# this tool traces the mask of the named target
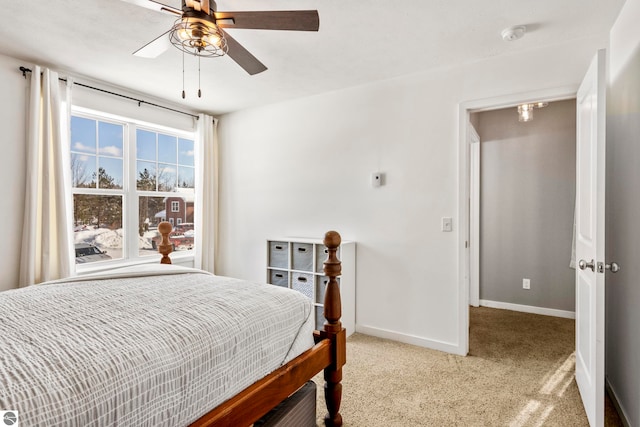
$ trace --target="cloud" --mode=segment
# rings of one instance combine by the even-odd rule
[[[106,146],[108,147],[103,147],[99,149],[99,154],[112,156],[115,157],[122,157],[122,151],[119,147],[115,146]]]
[[[175,175],[177,171],[175,167],[163,166],[162,166],[158,169],[160,169],[160,173],[164,173],[173,174]]]
[[[93,147],[87,146],[80,142],[75,142],[73,145],[73,149],[77,151],[89,152],[90,153],[95,153],[95,147]]]

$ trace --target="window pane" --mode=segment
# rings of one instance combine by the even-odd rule
[[[72,116],[71,119],[71,144],[70,149],[77,152],[95,154],[96,152],[96,121],[80,117]]]
[[[173,136],[158,134],[158,162],[170,163],[177,164],[177,138]]]
[[[99,188],[109,188],[113,189],[115,188],[120,189],[124,187],[122,185],[123,181],[123,163],[122,159],[103,157],[99,157]]]
[[[164,202],[165,204],[166,220],[175,226],[169,237],[174,251],[184,251],[193,249],[194,245],[194,226],[193,222],[194,209],[193,194],[186,194],[188,195],[167,197]]]
[[[74,194],[74,238],[76,253],[76,264],[81,264],[122,258],[123,239],[122,220],[122,196],[85,195]]]
[[[151,132],[142,130],[137,130],[136,135],[136,153],[137,159],[145,160],[149,160],[156,161],[156,133]]]
[[[123,125],[109,123],[103,122],[99,122],[99,154],[107,156],[117,157],[121,158],[123,154]]]
[[[177,173],[175,165],[159,164],[158,167],[158,173],[157,177],[158,183],[158,191],[174,191],[176,185]]]
[[[139,256],[156,255],[158,246],[161,242],[161,236],[157,230],[158,223],[162,221],[168,221],[175,226],[169,236],[173,251],[186,251],[194,249],[193,208],[193,196],[179,197],[147,197],[141,196],[139,200],[139,231],[140,235],[139,244]]]
[[[71,153],[71,164],[72,186],[79,188],[95,188],[96,184],[95,180],[96,172],[96,156],[92,156],[78,153]]]
[[[195,188],[195,168],[191,167],[180,166],[178,170],[179,170],[178,179],[178,183],[179,187],[184,188]]]
[[[79,263],[96,262],[111,259],[124,259],[124,241],[134,243],[133,250],[125,252],[131,257],[157,255],[157,245],[161,241],[156,227],[161,220],[169,221],[174,227],[169,239],[175,251],[187,251],[193,248],[193,208],[195,180],[195,145],[192,135],[182,138],[159,131],[138,129],[135,123],[114,123],[108,118],[97,115],[94,119],[75,116],[71,118],[70,151],[74,192],[79,193],[84,188],[92,189],[90,194],[74,194],[74,223],[76,227],[74,234]],[[123,205],[129,206],[136,203],[135,197],[139,205],[138,223],[127,224],[127,230],[123,229]],[[136,129],[130,144],[126,144],[128,125]],[[161,196],[142,196],[139,192],[160,192],[166,192]]]
[[[191,166],[195,166],[194,159],[194,141],[180,138],[178,141],[178,145],[179,149],[178,154],[178,163],[182,165]]]
[[[136,184],[138,190],[149,191],[156,191],[156,167],[155,163],[139,161],[137,163],[137,172]]]
[[[157,229],[158,223],[166,219],[166,214],[164,197],[149,197],[143,196],[139,198],[139,216],[138,229],[140,237],[138,241],[138,252],[139,256],[158,255],[157,246],[161,241],[160,235]]]

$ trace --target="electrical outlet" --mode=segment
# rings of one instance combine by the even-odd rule
[[[529,290],[530,288],[530,279],[526,278],[523,278],[522,285],[523,289]]]

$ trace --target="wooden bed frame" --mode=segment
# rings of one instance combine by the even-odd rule
[[[342,397],[342,368],[346,361],[346,332],[341,323],[341,300],[339,287],[336,279],[341,273],[341,263],[335,254],[342,240],[338,232],[330,231],[325,234],[324,243],[328,250],[328,257],[324,264],[324,273],[329,279],[326,288],[324,303],[324,315],[326,320],[322,331],[314,331],[314,346],[291,361],[212,410],[193,423],[190,427],[221,426],[230,426],[234,427],[249,426],[258,420],[278,404],[296,391],[319,372],[324,369],[324,393],[328,412],[324,419],[325,426],[343,426],[342,417],[339,411]],[[168,255],[173,251],[168,235],[172,230],[172,224],[163,221],[158,227],[163,239],[157,249],[162,255],[161,263],[172,264]]]

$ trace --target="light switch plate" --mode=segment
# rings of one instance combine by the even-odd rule
[[[452,230],[452,218],[450,217],[443,217],[442,219],[442,223],[441,230],[444,232],[451,232]]]

